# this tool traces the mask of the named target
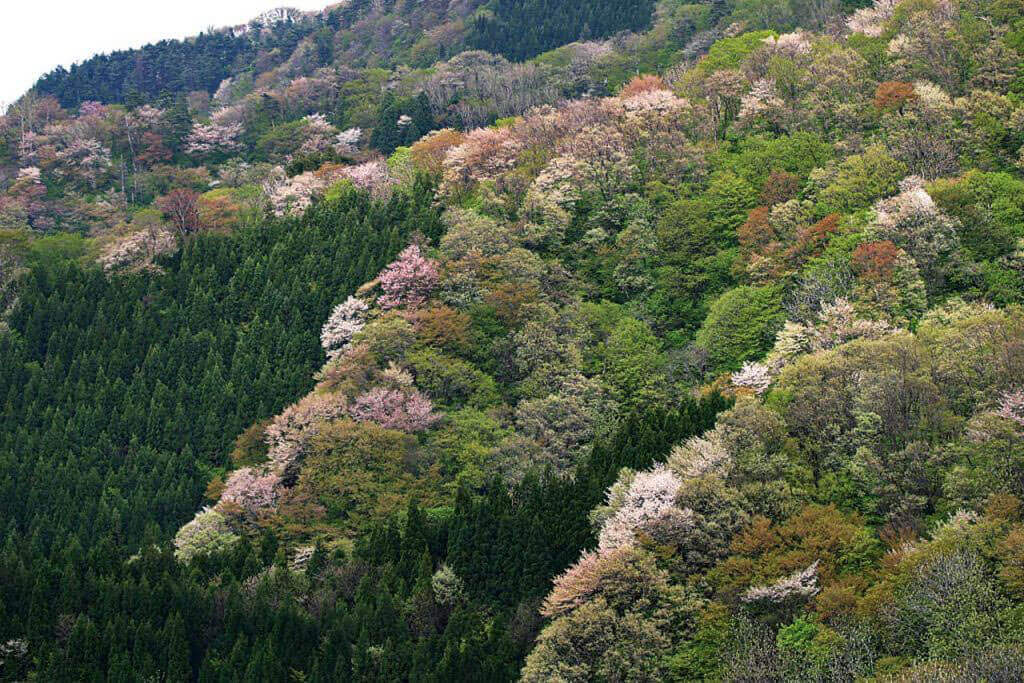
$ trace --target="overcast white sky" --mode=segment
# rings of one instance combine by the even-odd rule
[[[241,24],[269,9],[285,5],[304,10],[321,9],[330,4],[330,0],[20,0],[8,2],[4,0],[0,12],[0,112],[21,95],[42,75],[59,65],[68,66],[96,54],[140,46],[166,38],[179,38],[197,34],[207,28]]]

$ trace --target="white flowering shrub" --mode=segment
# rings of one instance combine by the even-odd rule
[[[349,296],[345,301],[335,307],[321,331],[321,344],[330,360],[335,359],[348,345],[354,336],[365,327],[367,312],[370,308],[366,302],[353,296]]]
[[[624,496],[621,491],[609,491],[609,501],[617,506],[605,520],[599,534],[599,552],[605,552],[633,543],[638,532],[665,532],[676,538],[655,538],[660,542],[672,543],[693,527],[693,512],[686,510],[681,510],[675,506],[675,498],[682,481],[667,467],[660,465],[651,470],[631,475],[632,480]]]
[[[353,127],[338,133],[335,137],[334,147],[336,152],[343,155],[354,155],[358,150],[358,146],[362,139],[363,135],[362,129],[357,127]]]
[[[173,233],[161,227],[155,230],[146,230],[138,231],[124,238],[114,241],[104,249],[99,258],[100,264],[107,270],[111,270],[144,264],[157,255],[168,253],[177,248],[177,239]]]
[[[765,392],[772,383],[772,379],[769,367],[761,363],[751,362],[745,362],[741,369],[731,375],[731,381],[735,387],[751,389],[759,395]]]
[[[998,414],[1002,417],[1014,421],[1019,425],[1024,427],[1024,390],[1018,390],[1004,393],[1000,400]]]
[[[731,455],[722,443],[716,430],[699,437],[692,437],[685,442],[674,447],[671,452],[667,464],[670,469],[683,479],[688,479],[711,475],[723,476],[732,463]]]
[[[892,17],[900,0],[875,0],[871,7],[859,9],[847,20],[847,28],[853,33],[861,33],[869,37],[880,37],[884,31],[886,22]]]
[[[815,561],[804,570],[795,572],[791,575],[767,586],[758,586],[750,588],[741,596],[741,600],[746,604],[761,603],[770,603],[779,604],[806,599],[815,596],[820,590],[818,583],[819,575],[819,562]]]

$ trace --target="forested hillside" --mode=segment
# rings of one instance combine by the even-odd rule
[[[0,681],[1016,681],[1024,678],[1024,10],[1022,0],[769,0],[553,2],[353,0],[315,13],[278,12],[245,25],[105,56],[45,76],[0,121]]]
[[[499,54],[513,60],[523,60],[579,39],[603,38],[618,32],[627,30],[638,31],[648,27],[653,19],[654,0],[611,0],[599,3],[592,3],[497,0],[475,17],[470,40],[474,47]]]
[[[54,96],[63,107],[75,108],[85,101],[140,103],[164,94],[186,93],[192,91],[214,91],[225,78],[229,76],[240,61],[250,60],[254,55],[255,43],[246,37],[236,37],[226,32],[198,36],[194,42],[166,41],[134,51],[124,51],[93,58],[68,70],[60,68],[40,79],[34,89],[41,94]]]

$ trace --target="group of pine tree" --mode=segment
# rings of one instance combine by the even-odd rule
[[[353,0],[324,9],[104,55],[46,75],[0,119],[0,681],[525,681],[1014,681],[1024,679],[1024,0]]]

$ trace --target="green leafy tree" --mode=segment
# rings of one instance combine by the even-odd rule
[[[711,367],[717,371],[737,371],[743,362],[758,359],[770,348],[785,318],[779,291],[773,286],[760,287],[741,287],[733,289],[722,295],[711,305],[707,318],[695,337],[695,344],[707,352]]]

